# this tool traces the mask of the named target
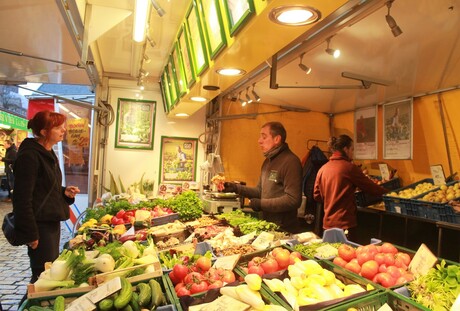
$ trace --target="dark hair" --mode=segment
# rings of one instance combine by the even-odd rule
[[[284,143],[286,139],[287,136],[286,131],[283,125],[279,122],[267,122],[261,127],[267,127],[267,125],[270,129],[270,134],[274,137],[278,135],[282,136],[281,137],[281,142]]]
[[[346,147],[351,147],[351,146],[353,142],[352,138],[351,138],[347,135],[341,135],[338,137],[331,137],[329,141],[328,140],[328,145],[331,149],[333,151],[339,151],[343,152],[343,149]]]
[[[65,122],[66,118],[65,116],[59,113],[54,112],[46,110],[40,111],[36,113],[34,117],[28,121],[27,129],[31,129],[35,137],[45,137],[40,133],[43,129],[48,131],[53,128],[61,125]]]

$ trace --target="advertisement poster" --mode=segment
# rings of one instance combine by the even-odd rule
[[[354,115],[355,135],[355,143],[354,158],[359,159],[377,159],[377,114],[377,106],[372,107],[358,110],[356,110]]]
[[[386,104],[383,107],[384,128],[383,145],[383,159],[412,159],[412,137],[413,133],[412,126],[412,98],[407,100]]]
[[[161,136],[161,143],[160,174],[160,183],[173,183],[178,184],[184,182],[195,181],[196,177],[196,161],[198,142],[197,138],[171,137]]]

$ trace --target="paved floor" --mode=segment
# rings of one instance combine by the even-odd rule
[[[12,247],[6,240],[2,233],[0,233],[0,300],[3,310],[18,310],[20,301],[24,294],[26,293],[27,285],[31,275],[29,267],[29,259],[27,255],[27,250],[26,246]],[[3,202],[2,201],[6,196],[6,192],[0,190],[0,221],[2,224],[4,215],[12,210],[12,204]],[[61,239],[61,245],[70,239],[70,235],[66,228],[62,226]]]

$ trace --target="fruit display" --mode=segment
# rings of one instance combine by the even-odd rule
[[[394,191],[387,194],[387,196],[401,198],[409,199],[422,194],[431,190],[437,187],[433,183],[427,182],[422,182],[413,187],[408,187],[404,189],[398,190],[400,191]]]
[[[260,252],[257,256],[253,256],[249,261],[245,262],[240,262],[239,266],[243,269],[243,271],[249,274],[257,274],[261,276],[282,270],[287,269],[289,265],[295,264],[296,259],[299,260],[303,258],[300,253],[296,251],[291,252],[291,251],[285,248],[281,247],[275,247],[264,255]]]
[[[460,198],[460,185],[459,183],[455,183],[455,184],[447,186],[448,185],[441,185],[439,190],[430,192],[424,195],[423,197],[419,198],[419,200],[438,203],[446,203],[454,199],[459,198]]]

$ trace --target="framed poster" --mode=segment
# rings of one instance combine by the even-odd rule
[[[162,93],[163,103],[163,107],[166,114],[169,113],[170,101],[169,85],[167,79],[166,71],[163,71],[160,81]]]
[[[189,32],[189,41],[188,43],[191,47],[192,54],[192,58],[194,63],[195,75],[198,76],[208,67],[208,63],[204,37],[196,1],[193,1],[191,6],[187,14],[186,18],[187,28]]]
[[[120,98],[118,100],[116,127],[115,148],[127,148],[153,150],[154,127],[156,106],[156,102],[144,100],[136,100]]]
[[[188,89],[194,84],[195,80],[195,76],[192,58],[191,46],[190,46],[188,37],[188,33],[186,30],[186,25],[184,24],[180,30],[178,37],[178,41],[177,42],[179,50],[179,55],[182,61],[183,65],[184,73]]]
[[[198,138],[171,137],[167,136],[162,136],[161,139],[160,164],[160,183],[178,183],[190,181],[195,181],[196,177],[197,156]]]
[[[239,31],[244,24],[255,11],[254,4],[253,0],[224,0],[224,4],[230,31],[230,35],[234,36],[238,30]]]
[[[354,143],[354,158],[359,159],[377,159],[377,106],[356,110],[354,114],[354,122],[355,132]]]
[[[412,110],[413,100],[411,97],[410,99],[383,105],[384,134],[383,135],[383,159],[412,159],[413,139],[413,114]]]
[[[222,19],[220,7],[219,0],[201,0],[202,10],[204,16],[204,20],[205,32],[208,40],[209,46],[209,51],[211,59],[214,59],[223,49],[226,45],[226,39]]]
[[[177,42],[176,43],[171,54],[173,69],[173,71],[175,74],[176,79],[177,83],[177,87],[179,95],[178,97],[182,97],[186,92],[187,90],[185,74],[182,61],[180,57],[180,55]]]
[[[171,102],[170,105],[169,110],[171,110],[176,103],[179,101],[177,85],[177,80],[174,73],[172,65],[172,59],[170,56],[169,61],[169,62],[166,68],[166,73],[167,71],[169,89]]]

